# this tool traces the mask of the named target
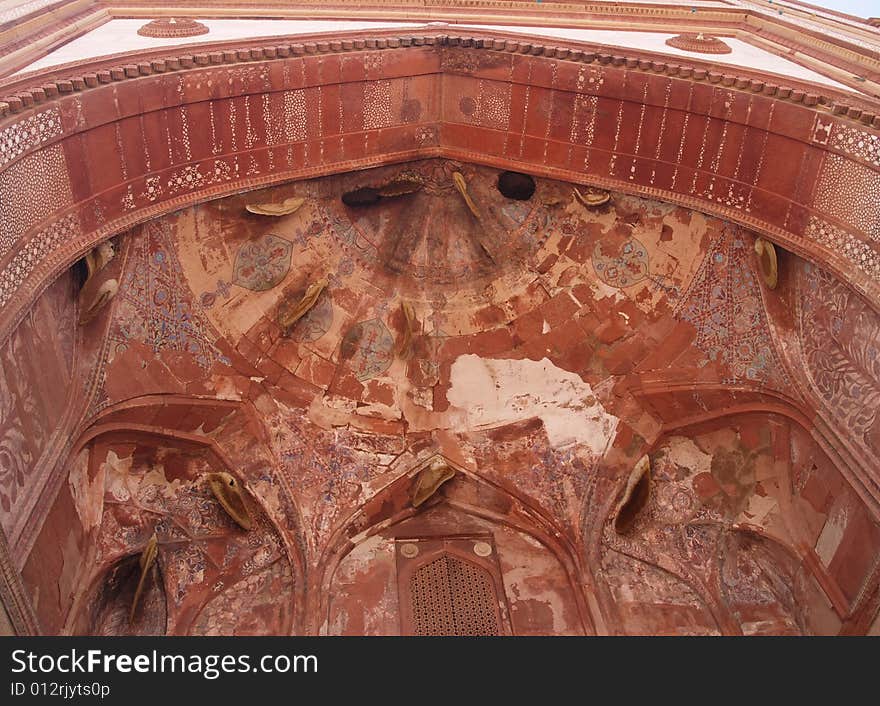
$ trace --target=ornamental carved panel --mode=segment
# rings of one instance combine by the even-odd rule
[[[468,538],[438,538],[397,540],[396,550],[400,604],[401,635],[486,636],[510,634],[507,605],[496,549],[491,536]]]

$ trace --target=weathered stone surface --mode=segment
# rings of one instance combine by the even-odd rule
[[[497,169],[438,158],[268,188],[194,206],[130,229],[104,275],[119,280],[118,294],[87,327],[76,328],[74,273],[46,292],[3,352],[3,477],[0,516],[6,533],[22,539],[14,551],[42,631],[203,634],[491,632],[522,634],[774,634],[839,632],[869,611],[880,539],[872,498],[858,492],[855,473],[876,474],[877,438],[876,312],[828,272],[781,251],[775,291],[763,286],[751,232],[685,208],[615,192],[601,209],[585,210],[565,183],[538,178],[530,201],[508,199],[497,190]],[[621,533],[612,524],[632,468],[647,454],[651,464],[650,493]],[[449,603],[460,627],[426,613],[421,596],[443,581],[467,583],[474,606]],[[132,566],[154,531],[158,539],[157,569],[147,577],[137,620],[128,625]],[[238,526],[203,480],[214,472],[233,476],[252,525]],[[358,186],[406,183],[420,187],[353,209],[339,198]],[[38,447],[61,418],[71,432],[53,449],[55,472],[37,474]],[[453,471],[414,509],[419,473],[438,457]],[[246,203],[277,203],[308,194],[298,210],[274,219],[247,214]],[[298,304],[314,282],[327,282],[293,326],[282,326],[284,307]],[[847,441],[832,449],[816,440],[819,426]],[[463,175],[477,218],[455,187],[455,173]],[[52,481],[61,489],[50,503],[37,502]]]

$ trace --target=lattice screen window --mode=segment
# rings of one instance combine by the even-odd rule
[[[462,558],[458,552],[439,552],[427,551],[422,557],[405,559],[400,575],[401,603],[404,633],[415,635],[485,636],[504,634],[499,608],[500,604],[496,581],[491,570],[475,562]],[[422,548],[428,549],[423,542]]]

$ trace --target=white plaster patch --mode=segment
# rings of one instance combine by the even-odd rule
[[[121,51],[145,50],[160,47],[263,37],[377,29],[411,29],[424,24],[393,21],[363,21],[310,19],[200,19],[211,31],[207,34],[193,37],[173,38],[151,38],[138,35],[136,30],[147,22],[146,18],[118,18],[110,21],[63,45],[16,73],[22,73]],[[571,41],[652,51],[675,57],[690,57],[689,52],[666,45],[664,41],[672,35],[665,32],[621,31],[616,29],[528,26],[466,25],[460,27],[509,32],[547,38],[559,38]],[[712,56],[712,61],[718,64],[747,67],[825,85],[852,92],[856,91],[818,72],[736,38],[724,36],[724,41],[733,49],[730,54]],[[859,40],[848,33],[849,41]]]
[[[213,376],[215,397],[218,399],[230,401],[241,401],[241,395],[236,386],[236,382],[232,377],[222,376]]]
[[[840,509],[828,518],[817,541],[815,548],[817,554],[826,568],[829,566],[842,540],[847,524],[848,517],[847,513],[844,509]]]
[[[388,420],[396,420],[402,418],[402,413],[398,408],[381,403],[375,403],[358,405],[355,412],[360,415]]]
[[[748,506],[736,521],[740,522],[744,522],[765,527],[769,524],[769,518],[771,513],[775,512],[778,506],[776,498],[771,495],[762,496],[754,492],[749,499]]]
[[[82,554],[79,549],[78,543],[74,532],[68,532],[63,542],[62,555],[62,569],[58,581],[59,594],[62,600],[72,600],[77,588],[77,577],[84,563]]]
[[[689,470],[691,479],[703,472],[711,473],[712,455],[699,449],[691,438],[676,436],[670,438],[666,446],[664,458],[661,462],[671,462]]]
[[[626,300],[626,295],[619,289],[613,287],[597,279],[586,282],[593,293],[593,297],[594,301],[600,301],[607,298],[611,298],[615,304],[616,303]]]
[[[614,439],[618,418],[606,412],[589,385],[577,375],[556,366],[546,358],[539,361],[483,359],[473,353],[457,357],[451,368],[451,386],[447,394],[450,404],[465,411],[465,424],[469,429],[489,428],[537,417],[542,420],[551,446],[558,447],[578,442],[589,448],[592,453],[600,456]]]
[[[89,450],[83,450],[76,458],[69,474],[68,481],[71,493],[78,516],[86,533],[99,524],[102,516],[104,488],[104,475],[103,466],[99,468],[97,475],[93,482],[89,482]]]
[[[199,19],[210,29],[210,33],[193,37],[171,38],[154,38],[138,35],[137,30],[147,22],[147,18],[114,19],[67,43],[18,72],[24,72],[107,54],[109,50],[114,52],[151,49],[159,47],[269,36],[393,28],[405,29],[419,26],[419,23],[356,21],[311,19],[305,20],[287,20]]]
[[[693,57],[692,53],[664,44],[671,34],[658,32],[625,31],[595,28],[546,27],[517,27],[515,31],[536,36],[550,37],[589,43],[599,43],[611,46],[629,47],[634,49],[658,52],[677,57]],[[712,61],[718,64],[747,67],[767,72],[855,92],[855,89],[849,88],[832,79],[783,57],[739,39],[725,36],[724,41],[733,50],[728,54],[711,56]],[[500,31],[511,31],[511,27],[492,25],[469,25],[474,27]]]
[[[381,555],[389,555],[393,561],[393,543],[378,534],[376,534],[367,538],[357,546],[357,549],[352,551],[349,556],[350,572],[369,574],[372,566],[376,559]]]
[[[564,619],[564,607],[558,593],[544,584],[543,577],[551,575],[558,569],[557,561],[553,555],[546,551],[542,550],[540,554],[530,555],[523,564],[518,562],[504,568],[503,579],[507,595],[515,597],[516,601],[533,601],[549,608],[553,620],[552,635],[563,635],[568,633],[567,626]],[[525,538],[524,534],[519,534],[519,538]]]
[[[129,490],[127,481],[132,463],[131,457],[120,459],[113,450],[110,450],[102,467],[105,477],[106,488],[116,501],[120,502],[124,502],[130,499],[131,495]]]
[[[776,620],[763,620],[761,621],[743,622],[741,626],[744,635],[771,635],[778,634],[780,628]]]

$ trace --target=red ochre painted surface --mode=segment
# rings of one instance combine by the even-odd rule
[[[26,349],[47,356],[39,374],[19,364],[3,389],[20,411],[4,419],[4,498],[2,520],[42,631],[55,632],[395,634],[413,629],[398,608],[412,597],[398,557],[402,543],[491,541],[502,632],[517,634],[771,634],[839,632],[872,592],[880,530],[855,478],[844,476],[830,432],[868,459],[879,451],[872,402],[879,378],[866,366],[879,339],[877,317],[860,297],[823,270],[783,251],[779,290],[762,285],[750,231],[692,210],[614,192],[610,204],[589,211],[575,199],[570,185],[540,178],[530,201],[512,201],[498,193],[496,169],[439,159],[293,183],[201,204],[133,228],[116,239],[117,255],[100,275],[120,281],[119,293],[94,321],[76,328],[72,274],[49,288],[4,349],[4,361]],[[14,512],[36,493],[38,421],[63,411],[68,394],[82,412],[56,462],[62,482],[55,498],[34,498],[30,515],[45,515],[39,527]],[[124,561],[137,556],[154,531],[158,537],[160,574],[137,622],[129,627]],[[651,496],[629,533],[616,534],[610,521],[630,468],[646,452],[652,460]],[[209,492],[204,475],[224,469],[243,480],[255,522],[250,532],[237,528]],[[438,453],[458,471],[418,512],[409,505],[413,474]],[[342,204],[344,191],[404,179],[419,182],[419,191],[355,210]],[[312,309],[286,333],[278,314],[322,277],[329,282]],[[256,289],[235,281],[243,253],[276,240],[290,245],[251,261],[251,276],[275,285]],[[297,212],[279,218],[251,215],[245,205],[305,198]],[[453,185],[452,173],[461,172],[482,215],[478,221]],[[414,313],[410,344],[404,352],[405,301]],[[50,374],[52,397],[39,396]]]
[[[876,198],[880,183],[875,130],[780,99],[619,68],[497,52],[415,47],[224,66],[102,85],[13,117],[6,131],[32,120],[27,140],[6,143],[0,189],[28,197],[29,208],[0,199],[4,342],[0,351],[0,518],[11,568],[3,578],[7,610],[22,630],[55,634],[393,634],[453,630],[529,634],[824,634],[877,632],[880,577],[880,416],[880,319],[877,308]],[[97,277],[118,282],[118,292],[93,320],[78,327],[80,271],[70,265],[94,243],[111,236],[116,255]],[[627,532],[617,533],[613,520],[631,471],[645,454],[651,460],[650,494]],[[205,475],[222,470],[238,478],[253,525],[238,527],[211,494]],[[417,182],[417,191],[356,209],[342,204],[342,193],[401,181]],[[128,620],[138,557],[155,532],[159,555],[133,623]],[[536,175],[536,192],[528,201],[507,200],[496,188],[499,171],[513,166]],[[417,509],[410,502],[420,473],[440,457],[456,474]],[[753,247],[758,234],[777,243],[779,287],[767,289]],[[612,188],[609,204],[587,209],[572,193],[585,183]],[[278,218],[248,213],[245,206],[303,198],[296,212]],[[306,314],[290,327],[282,318],[322,279],[327,284]],[[456,172],[463,177],[477,216],[453,184]],[[426,593],[445,596],[432,614]]]

